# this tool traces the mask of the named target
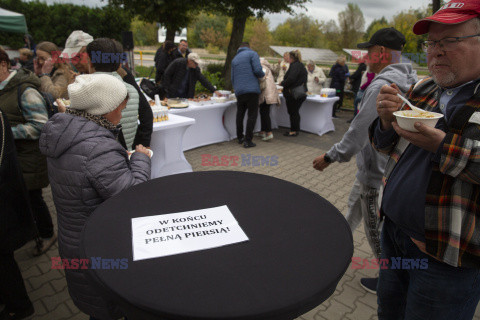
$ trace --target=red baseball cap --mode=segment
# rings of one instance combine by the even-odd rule
[[[416,35],[420,35],[428,33],[429,26],[431,22],[435,22],[443,24],[459,24],[467,21],[474,18],[478,17],[480,14],[480,0],[470,0],[456,1],[454,0],[444,5],[436,12],[431,16],[417,21],[413,27],[413,31]]]

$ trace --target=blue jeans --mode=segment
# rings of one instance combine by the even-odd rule
[[[364,90],[360,90],[355,94],[354,101],[354,116],[356,116],[359,110],[358,111],[358,106],[362,99],[364,94]]]
[[[379,320],[389,319],[423,320],[427,319],[444,320],[461,320],[472,319],[480,297],[480,269],[459,267],[453,267],[439,261],[420,251],[410,238],[386,216],[381,237],[381,257],[389,259],[388,268],[380,270],[379,280],[377,289],[378,309]],[[428,259],[427,268],[392,268],[392,256],[398,261],[398,257],[402,259]]]

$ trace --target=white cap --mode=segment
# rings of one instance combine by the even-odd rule
[[[198,54],[193,52],[189,54],[187,58],[189,59],[187,60],[191,60],[194,61],[198,66],[201,62],[201,60]]]
[[[104,115],[116,109],[125,99],[127,95],[127,88],[123,82],[111,75],[105,74],[90,74],[86,75],[80,75],[76,77],[75,82],[68,86],[68,92],[71,103],[70,109],[83,110],[92,115]]]
[[[65,44],[65,48],[62,53],[62,57],[63,56],[67,55],[70,59],[80,51],[82,47],[86,46],[94,40],[92,36],[80,30],[76,30],[71,33],[67,40]]]

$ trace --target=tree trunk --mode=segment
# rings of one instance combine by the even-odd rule
[[[432,12],[434,13],[439,10],[441,2],[441,0],[432,0]]]
[[[167,28],[166,39],[166,40],[170,40],[170,41],[174,42],[175,35],[176,31],[174,28]]]
[[[243,39],[247,17],[248,16],[242,16],[240,17],[234,17],[231,36],[227,52],[227,55],[225,63],[224,74],[225,86],[228,90],[232,89],[231,76],[231,63]]]

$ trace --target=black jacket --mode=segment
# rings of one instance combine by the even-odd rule
[[[177,48],[177,49],[174,50],[172,54],[173,54],[173,59],[182,58],[184,58]],[[187,48],[186,54],[185,58],[189,56],[188,55],[192,52]]]
[[[360,63],[358,66],[357,70],[350,76],[350,82],[352,87],[352,91],[355,93],[357,93],[359,89],[361,82],[362,76],[364,71],[366,71],[367,67],[365,63]]]
[[[0,110],[0,252],[5,253],[10,253],[21,247],[27,242],[33,239],[36,234],[36,230],[32,216],[28,194],[21,170],[18,163],[14,141],[10,125],[5,115]]]
[[[155,81],[157,83],[161,81],[166,69],[169,65],[175,58],[174,58],[173,54],[169,54],[160,47],[157,51],[154,58],[155,66],[156,70]]]
[[[187,70],[187,58],[178,58],[171,63],[165,72],[164,76],[162,79],[162,84],[167,92],[167,97],[171,98],[175,98],[177,96],[177,92],[183,81]],[[216,91],[213,86],[203,75],[198,67],[194,69],[190,69],[190,73],[189,78],[187,82],[187,98],[193,98],[195,93],[195,86],[197,81],[200,81],[203,86],[212,92]]]
[[[148,147],[150,146],[151,137],[153,130],[153,113],[150,105],[146,99],[143,93],[138,86],[132,73],[127,69],[123,68],[127,74],[123,77],[123,81],[135,87],[138,92],[139,96],[139,102],[138,117],[140,122],[138,126],[136,134],[134,140],[133,146],[129,146],[134,150],[136,145],[142,144],[143,146]],[[127,149],[122,135],[122,136],[119,140],[122,145]]]
[[[330,88],[334,88],[338,90],[343,90],[343,89],[345,85],[346,76],[346,72],[345,67],[337,63],[333,65],[330,71],[329,76],[330,76],[332,80],[331,81]]]
[[[283,92],[288,95],[290,94],[290,90],[299,86],[303,84],[308,92],[307,84],[308,74],[306,68],[301,62],[297,61],[292,63],[287,71],[281,84],[284,87]]]

